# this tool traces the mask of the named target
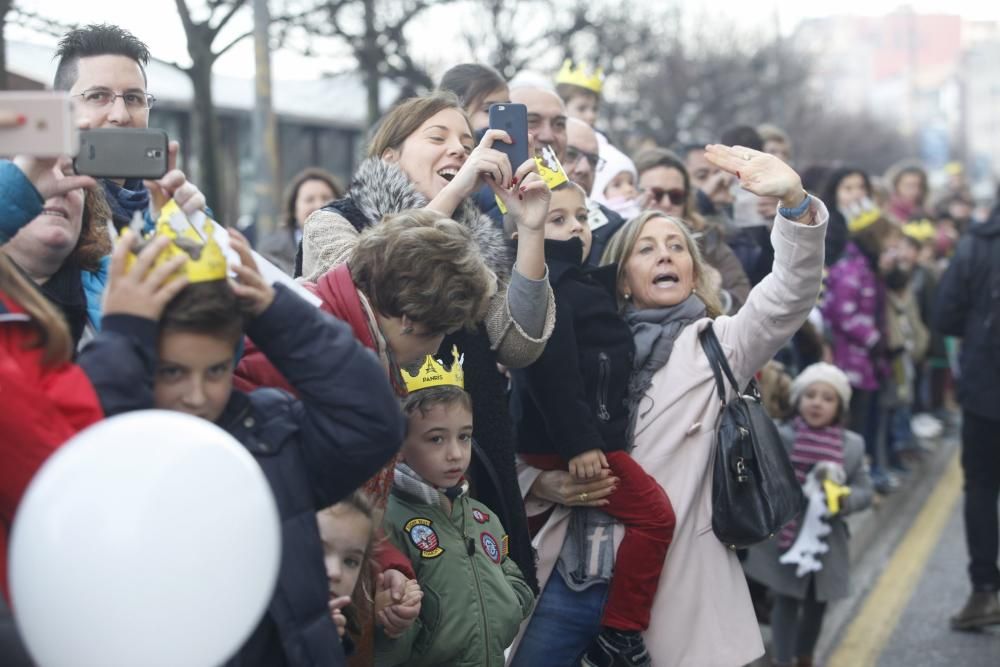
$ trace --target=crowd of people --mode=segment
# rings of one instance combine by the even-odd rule
[[[240,261],[219,272],[164,233],[150,234],[170,201],[189,216],[212,205],[176,164],[179,147],[171,142],[169,171],[156,181],[75,176],[66,161],[17,156],[0,167],[0,387],[17,386],[0,411],[0,494],[4,547],[19,499],[47,456],[88,425],[124,412],[154,408],[196,415],[229,432],[254,456],[272,488],[282,523],[282,556],[276,591],[265,615],[228,665],[737,666],[764,655],[759,622],[771,623],[773,664],[811,666],[827,603],[848,594],[848,531],[844,519],[904,485],[933,439],[962,422],[972,597],[950,623],[959,630],[1000,622],[997,526],[1000,348],[1000,217],[978,221],[960,166],[952,166],[945,191],[934,193],[920,164],[902,164],[884,176],[853,166],[800,166],[790,137],[774,125],[732,127],[706,145],[615,147],[601,131],[602,75],[568,63],[549,82],[507,80],[485,64],[461,64],[448,71],[432,94],[400,101],[380,121],[347,187],[319,168],[301,172],[288,185],[282,225],[253,250],[236,230],[227,242]],[[712,330],[740,387],[756,379],[800,484],[827,489],[826,552],[810,572],[787,561],[813,524],[806,515],[750,550],[729,550],[712,531],[712,468],[721,404],[701,338]],[[76,28],[61,39],[53,86],[73,96],[82,127],[147,127],[149,120],[148,50],[137,37],[113,25]],[[494,102],[526,105],[531,158],[516,165],[497,147],[517,140],[488,122]],[[265,281],[255,256],[266,258],[319,300],[316,308],[287,286]]]

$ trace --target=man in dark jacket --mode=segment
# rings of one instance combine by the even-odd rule
[[[966,605],[951,621],[953,629],[966,630],[1000,623],[1000,570],[998,566],[998,497],[1000,493],[1000,419],[996,416],[1000,402],[1000,205],[986,224],[972,227],[961,240],[949,267],[940,282],[936,301],[934,324],[941,333],[962,338],[961,373],[958,384],[958,397],[963,409],[962,444],[962,461],[965,477],[964,519],[970,560],[969,571],[973,591]]]
[[[104,329],[85,350],[78,361],[92,381],[107,415],[152,408],[178,410],[213,421],[244,445],[260,464],[274,495],[282,523],[282,555],[276,590],[263,619],[230,663],[230,667],[332,667],[345,664],[344,653],[328,607],[328,584],[315,512],[339,501],[366,481],[400,449],[405,422],[380,362],[356,340],[348,325],[311,306],[282,285],[272,287],[256,272],[245,241],[234,239],[230,243],[239,253],[244,266],[234,267],[241,282],[231,288],[225,280],[197,282],[178,292],[168,283],[157,285],[157,272],[145,273],[163,246],[162,239],[141,253],[132,270],[125,273],[124,239],[114,253]],[[270,388],[247,393],[231,388],[236,351],[242,332],[242,312],[249,312],[248,334],[301,396]]]

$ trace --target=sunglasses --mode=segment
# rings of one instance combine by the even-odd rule
[[[657,204],[661,203],[664,197],[668,197],[671,204],[675,206],[680,206],[685,203],[687,196],[686,190],[680,189],[673,189],[667,190],[655,187],[651,187],[646,190],[652,197],[653,201]]]

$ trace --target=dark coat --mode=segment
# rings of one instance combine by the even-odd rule
[[[248,394],[235,389],[217,424],[241,442],[257,460],[270,484],[282,522],[282,556],[277,586],[266,615],[239,653],[228,664],[233,667],[280,666],[322,667],[346,664],[340,642],[328,609],[328,585],[315,512],[335,503],[363,484],[398,451],[404,432],[404,420],[379,360],[356,341],[349,327],[305,302],[278,284],[274,303],[248,326],[248,334],[301,395],[300,401],[278,389],[258,389]],[[115,315],[106,318],[103,330],[81,354],[80,363],[92,381],[107,415],[152,407],[158,323],[141,318]]]
[[[1000,207],[997,207],[987,223],[972,227],[960,241],[955,254],[938,287],[933,322],[935,329],[946,335],[963,338],[961,354],[961,376],[958,382],[958,399],[964,409],[978,416],[995,420],[1000,402],[1000,305],[1000,295],[994,296],[990,287],[993,272],[1000,271],[1000,265],[993,259],[1000,254]]]
[[[519,452],[535,454],[558,454],[566,460],[590,450],[617,451],[627,449],[628,411],[624,401],[634,356],[634,343],[630,328],[619,315],[615,294],[616,264],[587,271],[582,266],[582,242],[574,239],[567,241],[545,241],[546,261],[556,301],[556,324],[550,340],[538,361],[525,369],[512,371],[513,388],[511,401]]]

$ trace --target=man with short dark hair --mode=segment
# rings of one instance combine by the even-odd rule
[[[148,128],[150,107],[156,98],[147,91],[146,67],[150,57],[148,47],[131,33],[117,26],[108,24],[93,24],[71,30],[62,37],[56,51],[58,62],[54,79],[54,88],[68,91],[75,104],[77,118],[85,122],[89,128]],[[137,211],[145,218],[147,227],[151,227],[162,205],[172,197],[186,214],[204,209],[206,204],[203,193],[176,167],[178,144],[172,141],[169,147],[168,172],[158,181],[145,183],[140,179],[101,179],[117,229],[127,226]]]

